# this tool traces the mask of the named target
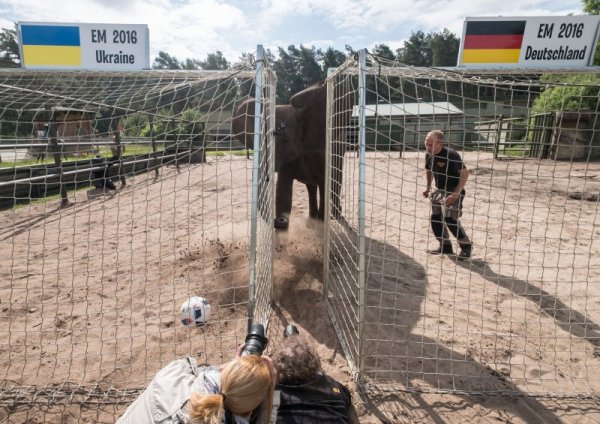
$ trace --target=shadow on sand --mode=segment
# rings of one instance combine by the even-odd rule
[[[487,408],[500,409],[508,416],[518,417],[529,423],[544,423],[561,422],[556,415],[535,398],[529,397],[503,375],[476,361],[468,355],[454,350],[425,335],[423,312],[426,306],[427,273],[422,265],[393,246],[367,238],[366,307],[363,352],[362,358],[367,392],[363,394],[369,410],[383,422],[397,422],[399,415],[418,407],[430,422],[446,422],[418,391],[452,392],[459,409],[478,404]],[[290,255],[290,259],[297,272],[281,282],[285,290],[279,300],[282,307],[288,310],[293,320],[301,325],[320,343],[340,352],[341,348],[332,326],[328,323],[328,330],[323,330],[324,322],[328,321],[327,306],[323,300],[322,287],[306,287],[298,282],[306,278],[305,272],[311,273],[311,277],[323,282],[321,258]],[[337,323],[347,339],[358,333],[358,305],[359,293],[356,281],[358,273],[356,258],[332,254],[330,264],[329,306],[335,310]],[[501,279],[508,288],[528,290],[527,283]],[[549,313],[550,303],[557,300],[548,298],[541,303],[545,313]],[[355,356],[356,342],[349,342],[350,353]],[[343,247],[334,243],[334,248],[341,252]],[[288,321],[279,314],[281,325]],[[570,330],[575,333],[584,332],[582,328]],[[577,317],[576,311],[570,311],[568,316]],[[488,279],[492,274],[488,268],[485,272]],[[538,291],[537,300],[544,298]]]

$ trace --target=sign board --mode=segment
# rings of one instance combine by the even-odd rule
[[[22,67],[30,69],[74,69],[97,70],[140,70],[149,68],[149,33],[147,25],[48,23],[18,22],[18,31],[19,45]]]
[[[581,15],[583,16],[539,17],[466,18],[459,51],[458,66],[475,67],[504,67],[523,68],[582,67],[591,66],[595,52],[598,35],[600,16]]]

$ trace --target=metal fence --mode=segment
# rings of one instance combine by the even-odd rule
[[[497,395],[535,396],[556,397],[597,397],[600,393],[600,330],[600,281],[599,240],[594,234],[600,224],[598,204],[600,162],[592,160],[600,138],[595,126],[599,112],[587,110],[588,94],[580,95],[581,112],[535,115],[532,103],[539,94],[553,86],[539,81],[539,74],[503,72],[491,77],[404,66],[367,55],[363,50],[357,61],[351,60],[329,77],[328,127],[332,144],[349,124],[348,111],[358,111],[358,154],[332,148],[328,154],[330,212],[326,227],[325,281],[330,315],[353,371],[366,394],[382,390]],[[473,258],[463,261],[455,255],[431,255],[425,250],[439,245],[430,228],[431,202],[422,196],[425,189],[425,151],[405,149],[402,155],[385,146],[388,134],[375,131],[365,120],[366,98],[379,98],[379,103],[414,104],[426,93],[436,99],[451,99],[461,111],[482,91],[510,93],[503,104],[487,99],[476,110],[503,109],[502,117],[490,121],[483,115],[465,114],[462,124],[446,115],[411,117],[421,140],[433,128],[457,131],[447,140],[457,150],[470,173],[460,222],[473,243]],[[487,140],[484,147],[464,140],[466,127],[476,121],[479,125],[468,130]],[[383,140],[378,149],[369,149],[369,137]],[[532,100],[524,111],[522,96]],[[460,251],[455,239],[449,236],[456,252]]]
[[[267,324],[271,309],[273,195],[273,128],[275,77],[258,48],[256,69],[247,66],[220,72],[188,72],[152,71],[120,73],[2,70],[0,76],[2,134],[5,149],[31,148],[16,140],[27,136],[38,121],[37,111],[42,110],[53,126],[60,124],[52,110],[60,105],[61,111],[83,109],[93,114],[97,137],[78,147],[100,149],[100,155],[109,155],[106,145],[119,146],[110,172],[102,173],[107,165],[101,157],[64,161],[58,136],[50,131],[52,163],[0,168],[0,194],[5,207],[0,213],[0,270],[4,283],[0,290],[0,403],[9,422],[58,422],[68,413],[78,422],[114,422],[163,365],[177,357],[188,355],[215,364],[229,360],[244,339],[250,322]],[[251,160],[230,150],[194,162],[193,154],[204,149],[186,138],[188,128],[202,125],[201,116],[225,116],[220,126],[231,129],[232,111],[249,96],[256,98],[255,145]],[[207,324],[187,327],[181,322],[180,307],[191,296],[203,296],[212,305]],[[141,116],[139,131],[148,124],[151,136],[143,154],[134,150],[143,140],[122,138],[108,142],[124,119]],[[115,189],[106,186],[93,187],[98,170],[103,180],[114,180]],[[190,114],[190,108],[203,113]]]

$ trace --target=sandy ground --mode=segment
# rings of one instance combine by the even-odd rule
[[[385,359],[365,361],[367,392],[360,395],[331,322],[323,296],[322,224],[307,219],[306,189],[297,183],[290,231],[275,235],[274,309],[269,328],[269,353],[276,349],[285,323],[295,323],[317,348],[325,370],[351,388],[362,422],[515,422],[600,422],[600,326],[600,220],[597,201],[573,199],[579,194],[600,191],[600,164],[539,162],[531,160],[493,161],[489,155],[470,153],[464,157],[472,172],[463,221],[476,246],[473,261],[460,263],[448,257],[429,257],[424,250],[434,243],[428,228],[428,203],[422,196],[421,155],[412,153],[400,158],[368,157],[367,246],[371,258],[367,264],[367,355],[379,355]],[[120,192],[81,191],[70,194],[73,206],[60,210],[54,200],[0,212],[0,377],[3,393],[11,393],[11,403],[1,397],[0,422],[113,423],[136,394],[169,359],[195,354],[201,362],[219,363],[230,358],[246,332],[249,224],[251,161],[239,157],[211,158],[208,164],[165,169],[156,180],[153,173],[132,178]],[[190,329],[179,324],[178,307],[188,296],[199,294],[210,299],[213,314],[209,325]],[[343,195],[345,217],[353,225],[357,172],[349,155],[344,176],[348,189]],[[340,317],[354,308],[351,303],[335,302]],[[484,395],[488,390],[507,391],[518,396]],[[352,294],[351,282],[341,279],[339,287]],[[556,394],[539,398],[522,397],[529,393]],[[456,394],[412,392],[456,390]],[[34,391],[38,393],[36,405],[28,404]],[[68,405],[44,405],[51,400]],[[23,398],[13,403],[16,392]],[[561,398],[575,392],[581,396]]]

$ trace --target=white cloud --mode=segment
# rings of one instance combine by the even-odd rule
[[[220,50],[230,62],[236,60],[242,52],[255,50],[257,43],[274,50],[278,46],[286,47],[291,44],[325,48],[330,45],[342,51],[347,43],[354,48],[369,47],[382,43],[388,44],[393,51],[401,46],[413,31],[420,30],[426,33],[446,28],[460,36],[464,19],[468,16],[499,16],[564,15],[570,13],[581,13],[581,0],[506,0],[492,4],[478,0],[328,0],[129,0],[64,0],[58,3],[45,0],[0,0],[0,26],[12,27],[12,21],[89,22],[116,23],[147,23],[150,30],[151,55],[155,56],[161,49],[182,60],[188,57],[203,59],[208,53]],[[289,30],[299,18],[306,27],[295,27],[293,32]],[[315,25],[310,27],[310,17],[314,17]]]

